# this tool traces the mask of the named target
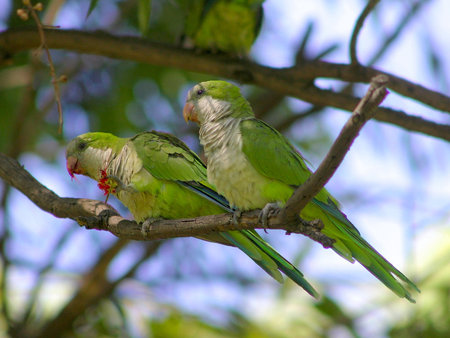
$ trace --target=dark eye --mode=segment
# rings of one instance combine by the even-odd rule
[[[203,94],[205,92],[204,89],[200,89],[197,91],[197,95],[199,96]]]
[[[84,150],[86,148],[87,144],[86,142],[80,142],[78,145],[78,149],[80,150]]]

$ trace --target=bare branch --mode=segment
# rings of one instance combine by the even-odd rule
[[[388,78],[383,75],[379,75],[372,80],[369,88],[366,94],[355,109],[352,115],[343,128],[324,159],[316,171],[299,187],[296,190],[278,216],[282,220],[286,220],[289,222],[297,218],[299,213],[306,205],[323,187],[333,175],[345,156],[354,140],[365,123],[374,116],[377,107],[383,100],[387,94],[386,86],[388,82]]]
[[[450,125],[446,124],[440,124],[436,122],[428,120],[418,116],[409,115],[402,111],[384,107],[378,107],[376,113],[375,119],[381,121],[394,124],[406,130],[414,131],[422,133],[449,141],[450,141]],[[343,93],[338,93],[328,90],[321,90],[315,87],[299,88],[297,97],[303,100],[308,101],[317,106],[320,106],[324,104],[337,108],[352,111],[359,101],[359,99]]]
[[[359,62],[357,58],[356,48],[357,40],[360,30],[361,30],[365,20],[370,13],[377,4],[378,4],[379,0],[369,0],[366,6],[363,10],[358,19],[356,23],[352,34],[349,48],[350,52],[351,65],[352,64],[359,64]]]
[[[83,226],[100,230],[105,230],[123,239],[142,240],[155,240],[179,237],[186,237],[202,235],[213,232],[246,229],[263,228],[258,219],[260,210],[243,213],[238,224],[234,224],[232,214],[213,215],[187,219],[154,221],[149,228],[120,216],[114,208],[102,202],[88,199],[62,198],[41,184],[15,160],[5,155],[0,153],[0,176],[9,184],[19,190],[41,209],[50,213],[59,218],[70,218],[75,220]],[[284,230],[290,233],[298,233],[303,234],[320,243],[325,247],[330,247],[333,241],[324,235],[320,231],[323,226],[318,222],[307,222],[302,220],[289,224],[279,222],[275,217],[271,217],[266,228]]]
[[[146,39],[135,37],[119,37],[100,32],[86,32],[71,30],[57,30],[45,29],[47,45],[51,48],[69,50],[121,59],[132,60],[162,66],[174,67],[182,69],[230,78],[245,83],[251,83],[322,106],[331,106],[345,110],[352,111],[359,99],[352,96],[336,93],[311,86],[312,81],[319,77],[337,79],[349,82],[360,82],[369,83],[374,76],[381,74],[389,76],[389,86],[391,90],[445,112],[450,112],[450,97],[401,78],[376,69],[359,65],[350,65],[331,63],[315,60],[299,64],[291,68],[276,69],[259,65],[251,62],[223,56],[199,55],[192,51],[158,43],[150,42]],[[450,141],[450,126],[443,125],[395,110],[386,108],[378,108],[378,110],[385,110],[385,114],[377,114],[377,118],[384,122],[392,123],[406,129],[424,133]],[[0,62],[15,53],[39,46],[39,36],[35,30],[29,29],[11,29],[0,34]],[[435,132],[434,127],[440,131]]]

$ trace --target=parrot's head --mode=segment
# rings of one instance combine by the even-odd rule
[[[69,175],[73,178],[75,174],[79,174],[87,176],[98,181],[101,177],[101,171],[105,169],[114,155],[114,149],[113,145],[118,143],[119,138],[111,134],[107,133],[94,132],[80,135],[70,141],[66,149],[66,165]]]
[[[209,122],[220,122],[220,120],[228,118],[240,118],[253,116],[253,112],[248,101],[242,96],[238,87],[230,83],[223,81],[208,81],[197,84],[189,90],[183,112],[183,116],[186,122],[191,121],[201,124]]]

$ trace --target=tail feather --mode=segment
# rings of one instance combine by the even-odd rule
[[[254,245],[252,241],[247,238],[242,232],[238,231],[231,231],[229,232],[221,232],[220,234],[229,241],[246,254],[257,264],[272,277],[279,282],[283,284],[283,278],[279,271],[277,266],[273,260],[263,251]]]
[[[322,206],[326,205],[321,201],[320,206],[327,216],[322,219],[325,223],[323,231],[326,235],[336,240],[336,242],[333,247],[333,250],[348,260],[348,253],[362,265],[372,274],[397,295],[408,300],[413,303],[415,302],[407,288],[420,292],[416,285],[411,281],[402,273],[389,262],[375,249],[365,240],[361,236],[354,226],[350,222],[342,213],[342,217],[336,217],[335,212],[329,212],[329,205],[326,209]]]
[[[239,231],[221,232],[220,234],[249,256],[257,264],[267,272],[271,276],[279,282],[282,283],[283,279],[278,269],[285,274],[312,296],[318,298],[319,296],[317,292],[308,281],[304,278],[302,273],[278,253],[253,230],[243,230]]]
[[[412,297],[409,291],[392,276],[391,271],[386,270],[379,262],[374,262],[369,266],[363,265],[366,269],[383,283],[387,287],[391,290],[398,296],[402,298],[405,298],[412,303],[417,303]],[[414,284],[412,284],[415,290],[420,292]]]
[[[228,201],[223,196],[219,194],[214,190],[207,186],[203,183],[194,181],[177,181],[180,185],[207,199],[217,205],[223,208],[227,212],[234,212],[233,208],[230,206]]]
[[[283,284],[283,278],[280,271],[290,278],[312,296],[318,298],[319,296],[317,292],[303,276],[303,274],[297,269],[266,242],[253,230],[244,230],[240,231],[220,232],[219,234],[226,240],[241,250],[246,254],[257,264],[272,277],[279,282]],[[191,181],[188,182],[178,181],[179,184],[220,206],[226,211],[231,212],[235,212],[229,204],[227,200],[221,195],[203,183]]]
[[[303,273],[301,272],[293,265],[283,257],[265,241],[253,230],[243,230],[242,232],[246,234],[250,240],[274,260],[278,267],[278,269],[291,279],[308,293],[315,298],[318,299],[319,295],[309,282],[305,279]]]

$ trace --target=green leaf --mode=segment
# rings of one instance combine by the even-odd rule
[[[88,11],[85,19],[87,20],[90,15],[97,5],[99,0],[91,0],[90,3]]]
[[[151,0],[139,0],[138,7],[138,18],[139,28],[141,32],[143,35],[147,32],[149,25],[150,16],[151,10]]]

